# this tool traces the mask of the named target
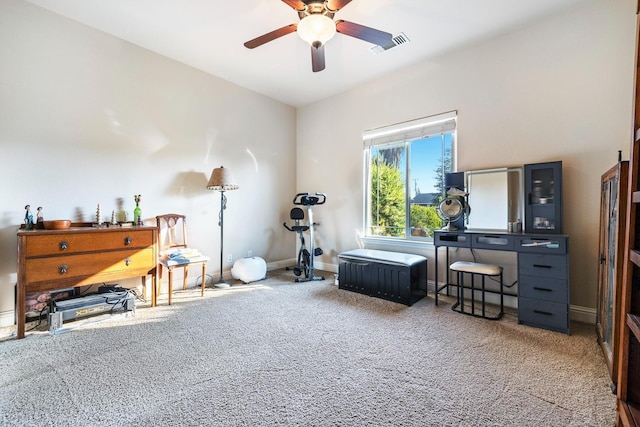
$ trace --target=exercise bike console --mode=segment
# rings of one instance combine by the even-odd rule
[[[326,201],[326,195],[323,193],[317,193],[312,196],[307,193],[298,193],[293,200],[293,205],[298,205],[311,206],[324,204]]]

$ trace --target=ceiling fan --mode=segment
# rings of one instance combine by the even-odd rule
[[[281,0],[297,11],[301,22],[285,26],[243,43],[246,48],[252,49],[285,35],[295,32],[305,41],[311,45],[312,68],[314,72],[322,71],[325,67],[325,59],[324,44],[334,36],[336,32],[363,40],[380,46],[384,46],[391,42],[392,34],[351,22],[341,20],[333,21],[334,14],[352,1],[350,0]]]

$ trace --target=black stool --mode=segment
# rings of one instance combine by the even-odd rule
[[[457,285],[458,289],[457,296],[457,302],[452,306],[452,310],[465,314],[487,319],[492,320],[497,320],[501,318],[504,312],[504,303],[503,299],[504,295],[503,272],[503,267],[495,265],[463,261],[457,261],[450,265],[450,270],[456,272],[457,276]],[[500,301],[500,309],[498,314],[494,316],[488,316],[486,312],[485,293],[486,295],[485,280],[486,277],[499,277],[500,291],[499,289]],[[464,278],[465,272],[471,276],[471,311],[465,311],[464,298]],[[475,296],[476,292],[481,292],[481,314],[477,314]],[[475,276],[481,276],[481,287],[476,289],[475,282]]]

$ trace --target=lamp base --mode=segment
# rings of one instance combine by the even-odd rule
[[[231,287],[231,284],[222,278],[220,278],[217,282],[213,284],[213,287],[220,288],[227,288]]]

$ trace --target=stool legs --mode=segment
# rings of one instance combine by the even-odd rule
[[[497,320],[501,318],[504,313],[504,290],[503,275],[502,271],[497,277],[499,277],[499,291],[498,293],[500,298],[499,311],[495,316],[488,316],[486,310],[486,279],[487,275],[475,273],[468,273],[471,277],[470,290],[471,292],[470,311],[465,311],[465,291],[464,276],[465,272],[461,271],[456,271],[457,275],[457,302],[452,306],[452,310],[456,311],[460,313],[491,320]],[[475,297],[477,292],[481,292],[481,307],[479,307],[480,314],[477,313]],[[476,288],[475,276],[481,276],[480,288]]]

